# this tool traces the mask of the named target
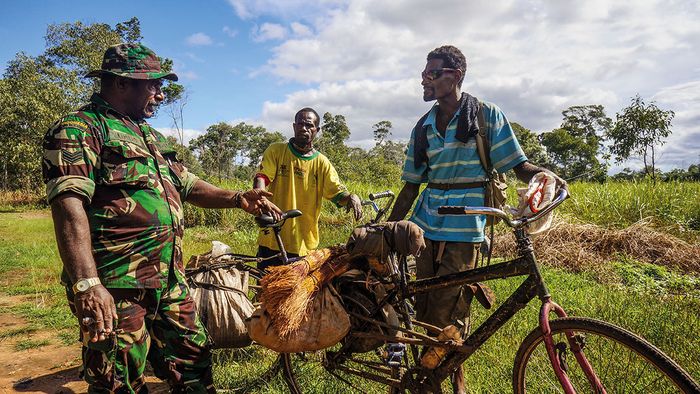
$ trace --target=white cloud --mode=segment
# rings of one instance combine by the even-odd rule
[[[233,29],[228,26],[224,26],[222,30],[223,34],[224,32],[228,37],[233,38],[237,36],[238,32],[237,30]]]
[[[190,129],[184,129],[183,132],[184,141],[184,145],[187,146],[191,140],[196,138],[206,133],[206,130]],[[180,137],[178,131],[174,128],[162,127],[157,128],[159,132],[166,136],[171,136],[176,138],[179,143]]]
[[[319,87],[296,92],[290,95],[282,102],[264,102],[260,123],[269,129],[279,131],[291,136],[291,126],[294,114],[300,109],[308,106],[314,108],[322,117],[325,112],[345,116],[352,133],[352,144],[368,147],[372,138],[372,125],[383,120],[390,120],[393,125],[393,136],[398,139],[408,140],[410,132],[418,117],[428,110],[431,104],[423,102],[415,80],[376,81],[366,80],[359,80],[343,83],[322,83]],[[374,106],[368,107],[366,102],[372,102]]]
[[[188,58],[198,63],[204,63],[205,61],[205,60],[194,54],[190,52],[186,52],[185,55]]]
[[[194,80],[199,79],[199,75],[195,72],[190,70],[180,70],[182,71],[175,70],[176,73],[181,80]]]
[[[254,27],[252,32],[253,40],[257,42],[261,42],[271,40],[279,40],[283,39],[287,36],[288,30],[283,26],[278,24],[270,23],[264,23],[260,26]]]
[[[659,158],[664,168],[673,167],[687,168],[690,164],[700,164],[700,79],[694,81],[683,83],[665,88],[653,96],[657,106],[664,110],[672,109],[675,113],[671,128],[673,134],[668,138],[667,142],[659,151]]]
[[[326,13],[330,10],[340,9],[346,6],[349,0],[318,0],[312,3],[306,0],[228,0],[228,2],[233,8],[239,18],[247,20],[262,16],[271,16],[290,19],[304,19],[311,20]]]
[[[210,36],[202,32],[198,32],[191,35],[187,37],[185,41],[187,45],[194,46],[208,46],[213,44],[213,41]]]
[[[293,33],[296,37],[307,37],[312,35],[313,33],[310,27],[301,23],[296,22],[292,22],[290,26],[291,29]]]
[[[671,3],[655,0],[628,3],[599,0],[585,2],[519,1],[476,1],[436,0],[428,4],[420,0],[385,2],[358,0],[339,6],[337,2],[327,7],[324,17],[310,20],[310,35],[296,35],[297,14],[286,18],[294,34],[274,48],[264,70],[283,81],[307,84],[307,89],[289,95],[280,102],[266,102],[263,106],[263,121],[286,126],[295,111],[305,105],[317,106],[319,111],[345,115],[351,127],[353,143],[371,139],[371,125],[386,118],[394,123],[394,137],[407,138],[410,129],[427,107],[420,99],[419,75],[429,51],[442,44],[453,44],[465,52],[469,65],[464,89],[483,99],[498,104],[510,119],[536,131],[549,131],[561,123],[561,111],[573,105],[602,104],[612,119],[637,92],[643,97],[653,97],[666,108],[676,110],[672,136],[662,150],[662,166],[697,161],[697,154],[691,152],[699,143],[687,143],[698,140],[698,81],[700,77],[700,26],[695,22],[700,16],[700,2],[683,0]],[[245,1],[251,16],[268,15],[281,17],[280,8],[268,12]],[[676,148],[682,140],[689,149]]]

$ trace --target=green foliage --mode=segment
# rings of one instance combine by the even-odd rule
[[[105,23],[83,24],[82,22],[54,24],[48,26],[45,38],[47,47],[46,54],[47,58],[54,63],[73,68],[83,75],[92,70],[99,69],[102,61],[103,54],[108,47],[123,42],[137,43],[142,39],[139,20],[135,17],[128,21],[116,24],[114,28]]]
[[[252,126],[242,122],[234,126],[224,122],[221,122],[208,127],[206,133],[191,141],[189,145],[191,150],[195,153],[204,168],[207,175],[217,178],[219,183],[224,179],[240,178],[251,179],[258,165],[263,152],[272,142],[284,141],[284,137],[278,132],[269,132],[261,126]]]
[[[546,151],[535,133],[515,122],[511,122],[511,125],[518,141],[525,154],[530,162],[539,166],[547,167],[550,163],[550,161]]]
[[[263,153],[272,143],[285,141],[285,137],[279,132],[268,132],[263,130],[262,132],[256,132],[249,136],[247,150],[247,154],[246,152],[249,167],[256,170],[262,158]]]
[[[44,133],[61,114],[68,111],[80,97],[80,84],[76,75],[68,71],[55,67],[41,58],[33,58],[20,53],[10,62],[0,83],[0,171],[0,189],[27,189],[36,188],[41,180],[40,173],[41,141]]]
[[[405,156],[406,144],[388,140],[391,133],[392,124],[388,121],[380,121],[373,126],[373,133],[376,145],[368,151],[358,148],[347,147],[345,143],[350,137],[351,133],[346,123],[345,117],[341,115],[333,115],[327,112],[323,117],[322,133],[314,145],[329,159],[336,169],[342,181],[347,182],[370,182],[379,184],[397,181],[400,177],[403,163]]]
[[[391,134],[392,122],[384,120],[377,123],[373,126],[373,133],[376,146],[382,145]]]
[[[133,18],[112,27],[104,23],[85,24],[81,22],[54,24],[47,27],[45,52],[37,57],[32,57],[20,52],[8,64],[0,84],[0,189],[37,189],[41,184],[41,140],[48,128],[63,115],[88,100],[92,92],[98,88],[98,81],[81,78],[89,71],[100,68],[103,55],[108,46],[123,42],[139,42],[141,38],[139,19]],[[182,95],[182,89],[172,85],[163,90]],[[172,60],[161,59],[164,69],[172,68]],[[174,96],[168,98],[172,102],[178,98]]]
[[[666,173],[662,174],[663,180],[668,181],[700,181],[700,165],[696,164],[691,164],[687,170],[679,169],[674,169]]]
[[[176,155],[177,159],[191,172],[199,176],[204,176],[204,171],[202,166],[197,158],[191,150],[185,146],[180,144],[176,138],[171,136],[166,137],[170,143],[175,147]]]
[[[564,120],[561,127],[550,132],[543,133],[540,137],[542,143],[546,148],[554,167],[554,171],[565,179],[604,180],[606,176],[607,166],[597,158],[601,153],[603,135],[610,129],[611,119],[607,117],[602,105],[571,106],[562,112]]]
[[[640,96],[636,95],[632,100],[631,104],[618,113],[615,125],[607,134],[612,143],[610,149],[616,157],[616,161],[620,163],[635,155],[643,159],[645,172],[656,181],[656,173],[655,160],[656,156],[655,147],[665,143],[664,139],[671,134],[670,125],[675,114],[672,110],[665,111],[657,107],[654,101],[646,105]]]
[[[344,115],[336,115],[326,112],[323,117],[321,133],[314,142],[315,147],[326,155],[334,164],[347,155],[348,147],[344,144],[349,138],[351,134]]]

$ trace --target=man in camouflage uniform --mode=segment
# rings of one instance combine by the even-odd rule
[[[237,192],[218,188],[199,179],[178,162],[173,149],[164,136],[145,122],[164,98],[161,88],[163,79],[177,81],[176,74],[161,71],[160,61],[151,50],[139,44],[118,44],[106,50],[101,69],[89,73],[86,77],[101,77],[101,92],[92,96],[89,104],[63,117],[47,133],[44,139],[43,173],[53,217],[59,251],[64,265],[62,280],[65,284],[71,309],[80,322],[83,345],[83,372],[91,392],[146,392],[143,375],[147,358],[158,377],[168,382],[173,392],[215,392],[212,382],[209,342],[186,283],[181,249],[184,226],[182,202],[186,201],[205,208],[241,208],[251,213],[270,210],[280,212],[264,198],[271,194],[260,191]]]

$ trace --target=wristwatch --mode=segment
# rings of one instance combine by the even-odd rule
[[[81,293],[86,291],[92,287],[93,287],[102,283],[98,277],[91,278],[86,278],[78,280],[72,287],[73,294]]]

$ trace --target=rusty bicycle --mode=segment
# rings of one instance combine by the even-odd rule
[[[557,208],[569,196],[563,188],[550,205],[533,217],[512,219],[503,211],[487,207],[440,207],[437,213],[448,215],[490,215],[499,218],[513,230],[517,245],[517,257],[511,260],[448,275],[418,280],[410,280],[407,258],[394,256],[388,275],[368,276],[359,280],[336,278],[332,285],[341,298],[353,324],[348,334],[337,346],[289,361],[284,373],[291,393],[304,392],[295,375],[305,362],[320,363],[329,377],[348,386],[352,392],[366,392],[365,379],[386,387],[392,393],[443,393],[443,382],[509,320],[535,298],[540,299],[539,325],[521,342],[515,358],[512,376],[512,388],[515,393],[667,393],[700,393],[700,387],[686,371],[656,347],[638,335],[609,323],[585,317],[569,317],[561,306],[554,302],[536,260],[533,245],[527,233],[527,226]],[[509,277],[525,277],[519,287],[473,332],[455,336],[445,334],[443,329],[415,319],[412,306],[413,295],[451,286],[461,286]],[[439,354],[429,363],[425,363],[426,353]]]

